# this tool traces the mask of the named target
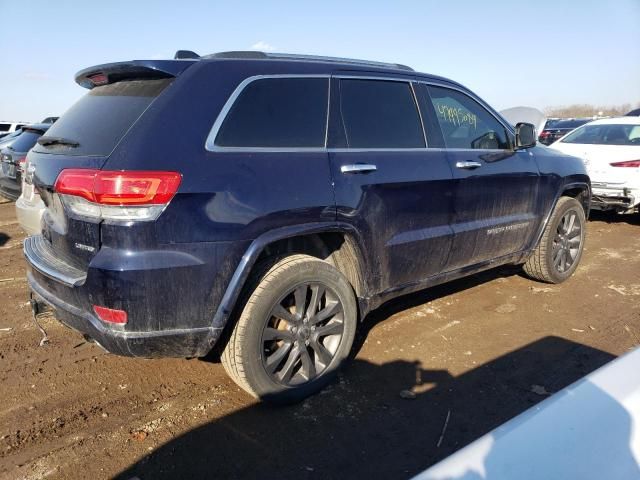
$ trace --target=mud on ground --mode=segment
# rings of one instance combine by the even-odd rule
[[[42,320],[51,341],[40,348],[40,334],[31,320],[21,243],[23,237],[15,218],[12,203],[0,204],[0,478],[179,478],[407,478],[422,470],[587,373],[640,344],[640,220],[630,217],[598,215],[589,222],[586,252],[574,278],[562,285],[547,285],[527,280],[512,268],[501,268],[397,300],[372,313],[358,335],[354,359],[335,384],[299,405],[279,409],[258,404],[229,380],[217,360],[135,359],[111,356],[49,317]],[[448,411],[451,415],[441,446],[437,445]]]

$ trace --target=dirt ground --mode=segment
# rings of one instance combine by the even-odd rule
[[[576,275],[563,285],[551,286],[527,280],[512,268],[501,268],[394,301],[371,314],[360,330],[352,361],[333,385],[297,406],[275,408],[259,404],[230,382],[216,358],[147,360],[111,356],[48,316],[42,322],[50,337],[49,345],[39,346],[41,335],[31,320],[21,245],[23,236],[16,221],[12,202],[0,204],[0,478],[141,478],[408,478],[560,389],[640,343],[640,221],[638,217],[597,215],[589,222],[586,251]],[[448,413],[451,417],[440,446],[438,442]],[[401,398],[402,390],[410,390],[415,398]]]

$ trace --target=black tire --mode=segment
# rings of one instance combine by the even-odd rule
[[[583,252],[586,232],[586,219],[583,207],[576,199],[569,197],[561,197],[558,202],[544,231],[539,244],[534,252],[524,265],[524,271],[530,277],[536,280],[555,284],[563,282],[573,274],[579,263]]]
[[[298,401],[318,391],[330,381],[351,350],[357,324],[357,307],[353,289],[344,276],[327,262],[307,255],[292,255],[277,262],[267,269],[258,269],[249,286],[251,290],[222,354],[221,360],[226,371],[237,384],[250,394],[263,400],[278,403],[289,403]]]

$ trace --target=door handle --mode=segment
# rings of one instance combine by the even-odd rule
[[[474,169],[482,166],[483,165],[479,162],[473,161],[459,161],[461,162],[456,162],[456,167],[462,169]]]
[[[340,167],[340,171],[345,174],[350,173],[365,173],[375,171],[377,170],[377,166],[372,164],[349,164],[347,165],[343,165]]]

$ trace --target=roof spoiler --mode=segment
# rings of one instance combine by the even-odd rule
[[[95,66],[79,71],[75,76],[75,81],[81,86],[88,89],[120,81],[127,80],[158,79],[176,77],[194,62],[177,62],[173,60],[132,60],[134,61],[104,64]]]
[[[188,50],[179,50],[174,54],[174,59],[199,59],[200,57],[198,54],[192,51]]]

